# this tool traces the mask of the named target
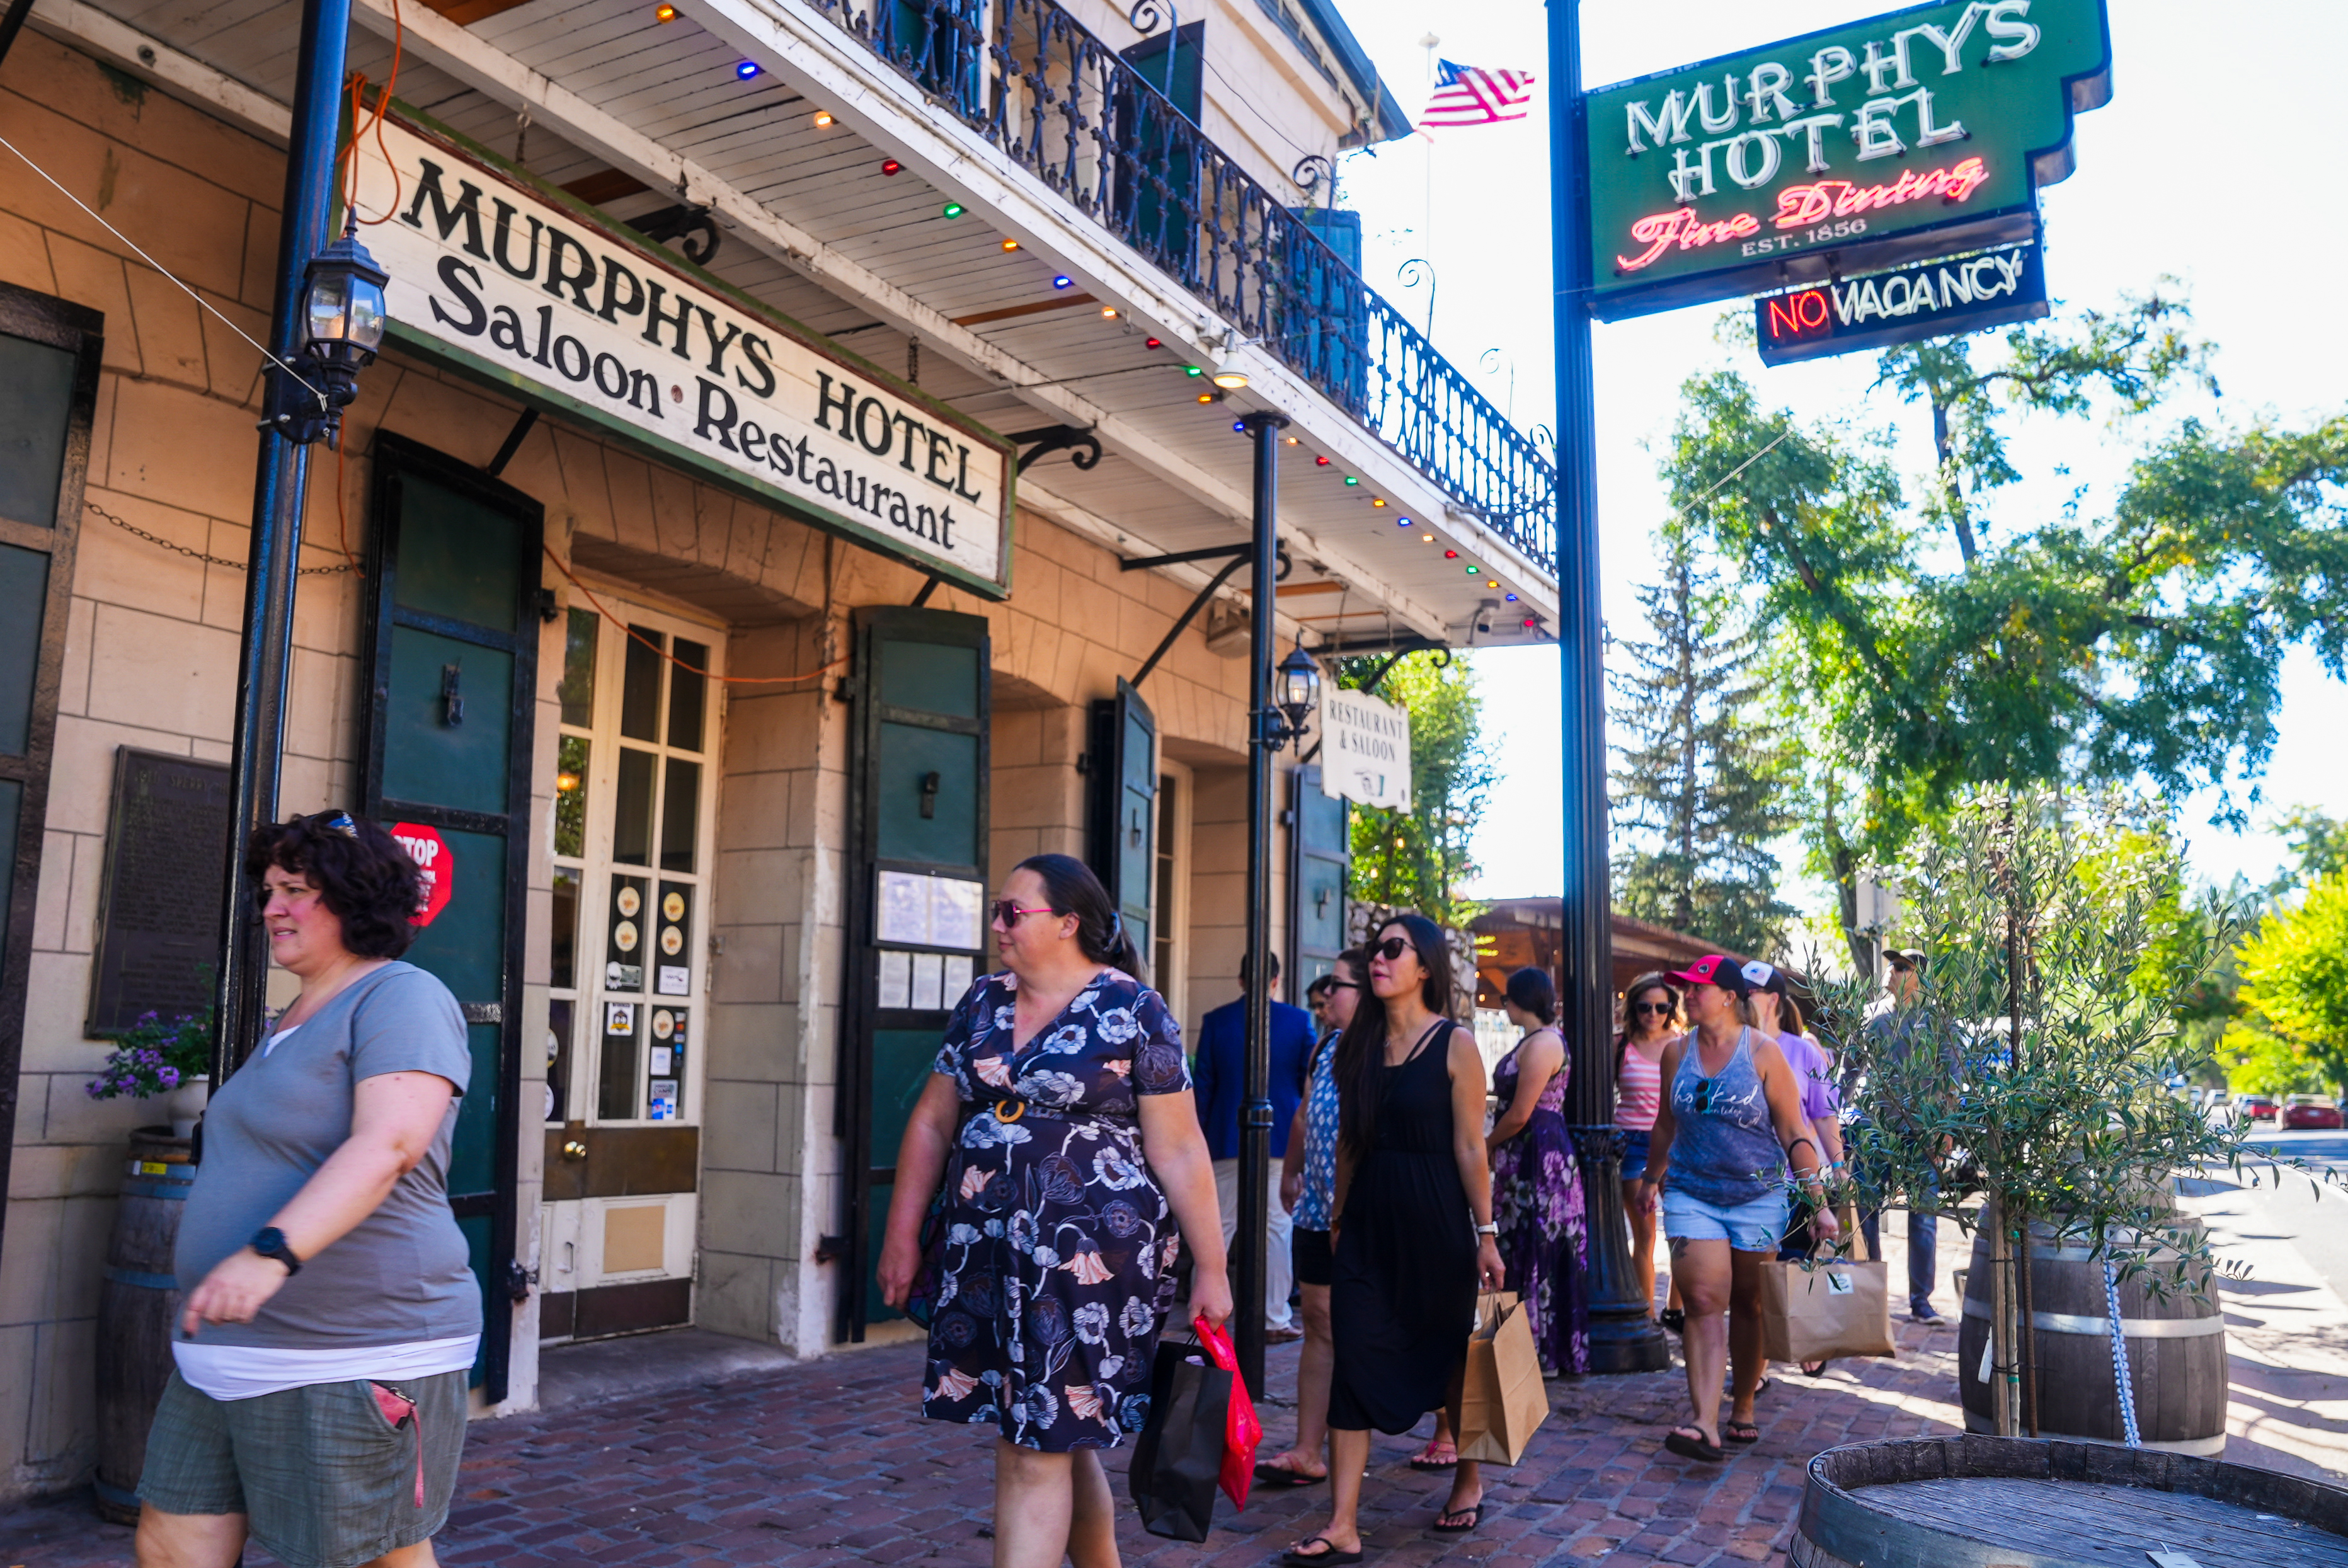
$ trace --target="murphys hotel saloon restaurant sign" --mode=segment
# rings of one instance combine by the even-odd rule
[[[2070,173],[2072,118],[2109,99],[2110,53],[2104,0],[1942,0],[1592,91],[1586,96],[1593,314],[1612,320],[2036,239],[2036,190]]]
[[[994,599],[1008,594],[1014,460],[1005,438],[932,400],[486,153],[395,104],[383,127],[384,157],[371,130],[361,150],[356,207],[362,217],[392,216],[362,231],[366,244],[392,275],[386,299],[398,341],[517,390],[536,403],[602,427],[659,460],[685,469]]]

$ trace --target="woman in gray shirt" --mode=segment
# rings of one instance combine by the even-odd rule
[[[445,1520],[461,1449],[468,1380],[481,1331],[479,1295],[445,1189],[452,1131],[471,1065],[460,1007],[433,975],[396,959],[413,939],[419,873],[380,826],[334,811],[258,830],[246,849],[245,872],[262,887],[272,958],[301,980],[301,992],[260,1047],[211,1098],[203,1129],[203,1154],[178,1234],[174,1273],[187,1288],[170,1379],[149,1435],[137,1548],[141,1568],[231,1568],[249,1536],[293,1568],[423,1568],[436,1562],[429,1540]]]

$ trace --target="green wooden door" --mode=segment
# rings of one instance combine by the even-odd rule
[[[926,1083],[946,1022],[982,963],[986,934],[991,645],[983,618],[923,609],[887,607],[859,611],[852,696],[850,869],[849,873],[847,994],[843,1009],[838,1129],[847,1144],[849,1207],[843,1240],[850,1267],[839,1311],[841,1337],[860,1341],[868,1324],[901,1315],[880,1301],[875,1269],[895,1176],[894,1160],[908,1116]]]
[[[446,846],[452,896],[405,956],[447,984],[463,1007],[473,1063],[471,1082],[460,1105],[449,1170],[450,1198],[485,1295],[484,1337],[474,1379],[492,1404],[506,1398],[511,1311],[524,1285],[515,1255],[521,985],[542,510],[536,501],[453,459],[393,435],[379,438],[365,655],[368,678],[360,713],[364,812],[388,826],[404,822],[433,830]]]
[[[1147,962],[1154,951],[1156,930],[1153,892],[1157,869],[1157,732],[1154,715],[1135,689],[1120,676],[1116,697],[1094,703],[1089,761],[1090,814],[1087,859],[1114,900],[1138,951]],[[1165,976],[1144,976],[1162,988]]]
[[[1345,902],[1350,856],[1347,801],[1323,795],[1319,766],[1298,767],[1291,775],[1289,954],[1283,970],[1290,1001],[1298,1001],[1313,980],[1330,970],[1345,944]]]

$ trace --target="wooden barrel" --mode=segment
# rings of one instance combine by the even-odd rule
[[[195,1168],[191,1160],[191,1140],[170,1136],[167,1128],[151,1128],[133,1134],[128,1168],[104,1268],[98,1319],[98,1455],[95,1484],[100,1515],[115,1522],[136,1523],[139,1509],[137,1494],[149,1426],[172,1367],[171,1331],[182,1300],[172,1264],[177,1233]]]
[[[2224,1452],[2230,1372],[2221,1305],[2204,1273],[2205,1299],[2172,1288],[2167,1299],[2156,1299],[2143,1276],[2119,1283],[2120,1311],[2139,1433],[2146,1447],[2208,1458]],[[2030,1250],[2040,1433],[2115,1443],[2126,1441],[2112,1356],[2102,1264],[2085,1247],[2054,1245],[2044,1234],[2034,1234]],[[1986,1373],[1993,1282],[1988,1233],[1977,1231],[1965,1290],[1958,1347],[1960,1384],[1968,1432],[1993,1433],[1993,1402]],[[2175,1253],[2156,1251],[2151,1267],[2164,1271],[2174,1265]]]
[[[2069,1441],[1966,1436],[1850,1445],[1820,1452],[1810,1463],[1797,1532],[1787,1551],[1792,1568],[2106,1568],[2159,1561],[2149,1554],[2177,1553],[2203,1568],[2334,1568],[2348,1559],[2348,1491],[2270,1470],[2167,1452]]]

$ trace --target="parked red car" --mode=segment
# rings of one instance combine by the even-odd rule
[[[2341,1108],[2326,1098],[2311,1095],[2293,1095],[2289,1097],[2281,1112],[2281,1126],[2287,1130],[2342,1130],[2344,1125]]]
[[[2244,1094],[2233,1101],[2237,1117],[2245,1121],[2274,1120],[2279,1118],[2280,1109],[2278,1102],[2271,1096],[2260,1094]]]

